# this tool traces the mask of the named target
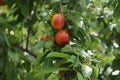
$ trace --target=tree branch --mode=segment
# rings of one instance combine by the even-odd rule
[[[33,14],[32,12],[30,18],[28,18],[28,23],[29,23],[33,22],[36,17],[36,14],[35,16],[37,9],[37,5],[34,5],[34,7]],[[30,25],[29,25],[27,33],[26,44],[26,48],[25,48],[27,51],[29,44],[29,42],[30,34],[32,30],[32,26]]]
[[[61,0],[60,0],[59,5],[60,5],[60,9],[59,12],[63,15],[62,5]]]
[[[29,43],[29,39],[31,31],[31,27],[29,27],[27,33],[26,45],[26,51],[28,49]]]

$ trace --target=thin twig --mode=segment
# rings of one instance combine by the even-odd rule
[[[61,0],[60,1],[59,3],[60,7],[60,13],[63,15],[62,5]]]

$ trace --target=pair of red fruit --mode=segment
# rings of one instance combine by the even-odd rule
[[[54,38],[56,43],[60,46],[64,46],[70,42],[70,35],[67,30],[63,30],[62,28],[63,28],[65,23],[64,18],[65,17],[61,14],[54,14],[51,18],[51,24],[52,28],[55,28],[53,29],[58,30],[55,36],[55,38]],[[46,41],[47,41],[46,35],[43,35],[41,38],[41,40]],[[53,37],[51,37],[52,42],[53,41]]]

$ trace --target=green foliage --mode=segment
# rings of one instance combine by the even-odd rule
[[[102,0],[4,0],[6,1],[0,5],[0,80],[120,80],[120,73],[114,74],[115,71],[120,71],[120,32],[120,19],[119,21],[120,14],[120,10],[119,8],[120,4],[120,0],[106,0],[108,1]],[[67,29],[70,34],[71,39],[69,44],[68,44],[63,47],[58,46],[55,42],[51,40],[51,36],[54,37],[58,30],[54,30],[51,26],[50,21],[51,16],[56,13],[62,13],[65,19],[65,24],[63,29]],[[46,34],[48,41],[41,41],[40,39],[43,34]]]
[[[120,13],[119,15],[120,9],[119,11],[120,2],[118,2],[116,6],[114,11],[113,16],[117,18],[120,17]]]

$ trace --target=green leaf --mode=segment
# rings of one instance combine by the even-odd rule
[[[17,53],[10,50],[8,51],[8,55],[15,64],[17,64],[19,62],[19,58]]]
[[[42,69],[38,71],[34,71],[27,74],[26,79],[29,80],[44,80],[45,74],[46,74],[60,70],[67,70],[67,68],[63,68],[53,67],[49,67],[51,68]]]
[[[14,44],[15,44],[19,43],[19,39],[13,35],[7,35],[8,38],[11,45]],[[18,35],[18,34],[17,33],[17,35]]]
[[[10,49],[11,46],[9,42],[8,39],[4,33],[4,37],[7,44]]]
[[[72,14],[69,13],[65,15],[70,22],[69,24],[72,26],[70,26],[71,28],[69,30],[71,34],[71,36],[75,38],[77,40],[72,40],[77,44],[82,44],[78,46],[80,46],[86,48],[88,48],[89,47],[91,42],[91,38],[87,30],[86,26],[85,24],[83,29],[80,25],[80,12],[79,14],[75,12],[76,13],[70,13]]]
[[[55,74],[51,74],[48,78],[47,80],[58,80],[59,76]]]
[[[20,3],[20,7],[22,14],[25,16],[23,17],[28,17],[26,16],[30,15],[29,6],[28,0],[24,0],[26,1],[22,1],[21,5]]]
[[[7,22],[6,19],[0,17],[0,24],[3,23],[5,24]]]
[[[120,49],[118,48],[117,48],[113,50],[113,53],[116,58],[119,54],[120,56]]]
[[[60,58],[69,59],[70,57],[70,55],[64,53],[56,52],[52,52],[48,54],[47,57],[56,57]]]
[[[28,73],[26,76],[26,80],[40,80],[42,78],[34,76],[38,74],[38,73],[34,71],[35,72]]]
[[[53,42],[51,41],[47,41],[49,42],[46,42],[44,46],[46,47],[44,48],[51,48],[53,46]]]
[[[120,73],[116,76],[115,80],[120,80]]]
[[[0,45],[5,47],[6,46],[10,48],[11,46],[7,37],[3,32],[0,32]]]
[[[68,62],[70,62],[75,63],[77,59],[77,57],[72,55],[68,60]]]
[[[74,62],[74,67],[78,67],[82,66],[82,64],[79,59],[79,57],[77,57],[75,64]]]
[[[91,76],[91,80],[98,80],[99,71],[98,67],[94,66],[93,67],[93,71]]]
[[[120,2],[118,2],[118,4],[114,10],[113,16],[116,18],[120,17]]]
[[[6,57],[3,55],[4,56],[0,56],[0,73],[3,73],[4,71],[6,60],[5,62]]]
[[[62,3],[69,3],[71,1],[69,0],[61,0]]]
[[[79,3],[82,10],[86,10],[87,8],[87,1],[89,0],[80,0]]]
[[[47,58],[44,62],[43,69],[46,69],[52,66],[53,66],[53,59],[51,58]]]
[[[80,58],[73,55],[68,59],[69,60],[67,61],[72,63],[74,67],[80,67],[82,65],[79,59]]]
[[[51,2],[51,4],[58,2],[60,2],[60,0],[50,0]]]
[[[55,67],[51,67],[47,68],[43,70],[41,70],[41,75],[42,75],[52,72],[60,70],[69,70],[67,68],[63,68]]]
[[[78,80],[85,80],[81,73],[77,72],[77,74]]]
[[[113,60],[112,65],[113,70],[120,70],[120,58],[117,58]]]
[[[44,46],[45,44],[45,42],[43,41],[38,41],[40,42],[36,42],[32,47],[32,51],[34,51],[38,50]]]
[[[77,27],[78,27],[80,26],[76,26],[77,24],[78,25],[79,25],[80,18],[79,20],[80,16],[73,14],[68,13],[68,14],[63,15],[69,20],[71,20],[71,22],[69,22],[75,24],[75,25],[76,28]]]
[[[16,80],[17,78],[17,73],[15,68],[12,64],[8,63],[7,65],[6,72],[6,80]]]
[[[60,60],[56,63],[55,64],[56,68],[57,67],[59,66],[67,63],[67,60],[66,59],[62,59]]]
[[[3,46],[4,45],[5,47],[5,41],[4,36],[2,32],[0,32],[0,45]]]
[[[67,45],[61,49],[61,52],[71,54],[75,54],[74,50],[73,49],[70,45]]]

